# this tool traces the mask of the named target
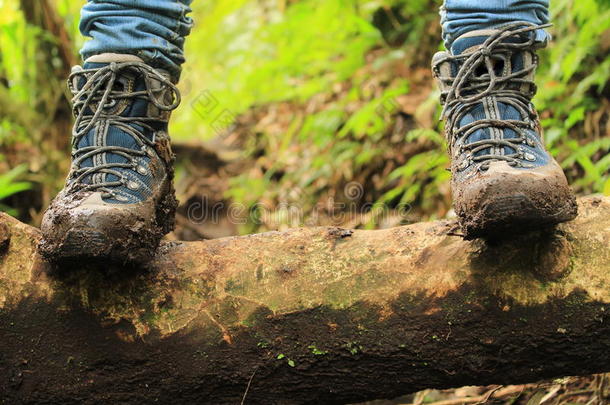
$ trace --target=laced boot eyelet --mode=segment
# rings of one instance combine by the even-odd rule
[[[149,147],[144,147],[143,150],[146,154],[148,156],[152,158],[155,157],[155,152],[153,148]]]
[[[132,160],[131,165],[132,163],[132,170],[135,171],[141,175],[147,175],[148,173],[147,169],[136,160]]]
[[[127,181],[126,186],[128,188],[132,190],[137,190],[141,187],[140,186],[137,182],[131,181]]]
[[[460,171],[466,170],[471,164],[472,162],[470,158],[466,158],[458,165],[457,170]]]

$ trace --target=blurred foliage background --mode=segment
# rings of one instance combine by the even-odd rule
[[[448,164],[439,116],[438,94],[428,69],[432,54],[441,48],[437,0],[197,0],[192,7],[196,25],[186,44],[187,61],[180,85],[184,104],[173,116],[171,131],[177,156],[177,188],[180,205],[177,229],[169,238],[198,239],[306,225],[338,225],[348,227],[375,228],[451,216]],[[83,0],[0,0],[0,209],[38,226],[45,207],[63,184],[69,165],[71,114],[65,80],[72,65],[80,63],[77,51],[85,40],[78,34],[78,19]],[[578,194],[603,193],[610,196],[610,2],[606,0],[552,0],[554,42],[542,53],[537,78],[539,89],[535,102],[541,115],[547,145],[560,162]],[[607,378],[597,376],[590,382],[601,385]]]

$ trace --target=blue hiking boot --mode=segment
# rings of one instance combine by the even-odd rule
[[[180,102],[179,92],[166,73],[149,66],[136,56],[121,54],[102,54],[89,58],[82,67],[74,67],[68,83],[73,96],[73,110],[76,118],[73,133],[72,165],[64,188],[53,201],[44,215],[41,228],[43,237],[39,249],[43,256],[52,261],[74,260],[79,258],[108,260],[118,262],[143,263],[153,257],[162,237],[173,229],[176,204],[172,182],[173,176],[173,156],[167,131],[170,113]]]
[[[501,29],[469,32],[456,39],[449,52],[439,52],[433,57],[432,69],[441,89],[441,102],[444,108],[445,132],[451,157],[452,189],[455,209],[466,238],[487,237],[501,237],[503,233],[526,231],[571,220],[578,214],[574,195],[561,168],[545,149],[537,113],[531,101],[535,93],[534,74],[538,61],[536,50],[545,45],[535,41],[534,31],[541,27],[526,23],[515,23]]]

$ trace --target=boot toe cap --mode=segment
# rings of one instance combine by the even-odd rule
[[[554,161],[550,164],[536,169],[523,169],[511,167],[505,162],[493,162],[487,171],[476,173],[466,180],[453,184],[455,208],[467,238],[495,235],[508,230],[528,230],[567,221],[577,217],[577,207],[575,197],[560,167]]]
[[[102,258],[123,261],[138,261],[152,256],[163,234],[158,228],[154,220],[154,211],[144,203],[128,205],[99,204],[100,198],[94,194],[76,204],[71,204],[59,196],[49,208],[45,214],[41,225],[42,239],[40,246],[40,251],[47,259],[56,260],[67,258]]]

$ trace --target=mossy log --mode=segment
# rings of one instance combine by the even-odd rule
[[[393,397],[425,388],[498,383],[521,383],[550,377],[610,371],[610,197],[589,197],[580,199],[578,219],[557,229],[507,237],[504,242],[464,241],[452,221],[438,221],[376,231],[352,231],[334,228],[309,228],[197,242],[171,242],[162,246],[148,269],[83,264],[57,269],[41,261],[35,250],[40,231],[0,214],[0,403],[13,404],[150,404],[240,404],[303,404],[348,403],[377,398]]]

